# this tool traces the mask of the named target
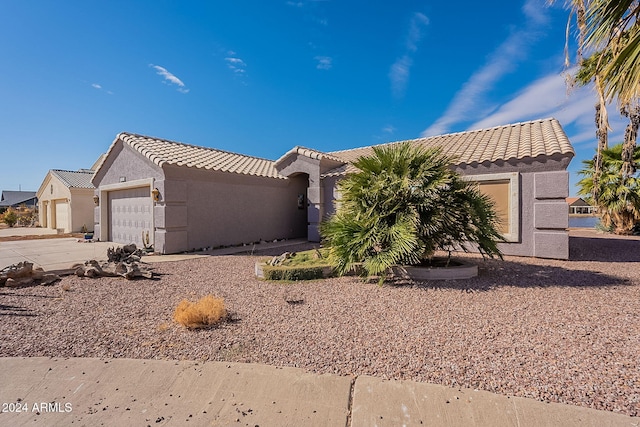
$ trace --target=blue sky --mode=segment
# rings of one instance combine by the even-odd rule
[[[24,0],[0,2],[0,179],[0,190],[37,190],[49,169],[75,170],[90,167],[121,130],[258,156],[275,160],[295,145],[329,151],[550,117],[559,118],[577,153],[570,167],[572,187],[582,160],[592,157],[595,146],[593,108],[595,97],[591,87],[568,92],[563,78],[566,11],[561,0],[551,7],[543,0],[464,2],[414,1],[377,2],[354,0],[169,1],[159,0],[64,1]],[[612,107],[612,143],[623,140],[624,123]]]

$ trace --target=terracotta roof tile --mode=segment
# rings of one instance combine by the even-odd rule
[[[542,156],[560,155],[572,157],[575,153],[565,133],[557,120],[551,118],[490,128],[410,140],[410,142],[428,147],[441,147],[444,154],[455,158],[456,164],[469,164],[500,161],[517,160]],[[333,152],[329,154],[350,163],[364,155],[371,155],[373,151],[373,146]],[[327,174],[338,173],[337,168]]]
[[[559,122],[555,119],[550,118],[483,129],[416,139],[409,141],[426,147],[440,147],[445,155],[453,157],[456,164],[474,164],[499,161],[520,160],[527,158],[556,155],[572,157],[575,153]],[[360,157],[373,154],[373,146],[364,147],[327,153],[299,146],[294,147],[275,161],[204,147],[197,146],[130,133],[121,133],[115,138],[121,140],[159,166],[166,164],[249,175],[285,179],[277,172],[276,165],[292,154],[298,154],[317,160],[327,159],[337,163],[346,163],[323,174],[322,176],[343,175],[357,170],[351,163]],[[114,142],[108,151],[113,150]]]
[[[566,198],[565,199],[566,203],[568,203],[570,205],[582,199],[579,197],[568,197]]]
[[[299,154],[309,158],[319,160],[323,159],[327,159],[332,160],[338,162],[343,162],[343,159],[326,152],[315,150],[300,146],[296,146],[290,150],[275,161],[276,164],[280,162],[290,155],[293,154]]]
[[[225,151],[211,148],[198,146],[135,134],[122,132],[116,137],[146,157],[155,164],[161,167],[165,164],[250,175],[285,179],[275,170],[274,162],[269,160]]]

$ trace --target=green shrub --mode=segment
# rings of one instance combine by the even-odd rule
[[[338,184],[341,195],[340,205],[335,214],[321,224],[320,231],[326,246],[330,248],[329,260],[339,274],[345,274],[357,263],[362,263],[362,269],[369,276],[378,276],[383,280],[388,269],[395,264],[414,265],[431,257],[436,251],[469,250],[468,246],[476,248],[483,256],[503,258],[497,244],[504,240],[499,231],[499,220],[491,199],[481,193],[475,184],[465,180],[450,167],[454,160],[444,155],[440,149],[427,149],[405,143],[373,148],[374,155],[362,157],[352,163],[359,171],[348,175]]]
[[[263,268],[263,275],[265,280],[297,281],[304,280],[314,280],[324,278],[323,269],[326,267],[298,267],[276,266],[269,266],[265,265]]]
[[[14,209],[9,208],[4,214],[3,217],[3,222],[6,223],[9,227],[13,227],[16,224],[18,220],[18,216]]]

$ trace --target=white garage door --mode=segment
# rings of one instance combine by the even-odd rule
[[[109,240],[113,242],[127,244],[134,243],[139,247],[143,247],[142,234],[149,232],[150,243],[153,244],[152,216],[152,200],[149,187],[133,188],[108,192],[110,221]]]
[[[55,216],[55,229],[64,229],[64,232],[69,232],[69,205],[66,201],[62,200],[58,200],[54,202]]]

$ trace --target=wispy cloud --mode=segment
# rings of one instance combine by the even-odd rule
[[[389,74],[392,92],[395,98],[400,98],[404,95],[410,75],[410,69],[413,64],[413,56],[416,52],[419,44],[424,35],[424,29],[429,23],[428,17],[421,13],[416,12],[412,16],[407,33],[403,54],[392,64]]]
[[[247,65],[244,60],[239,57],[234,50],[230,50],[226,52],[227,56],[223,59],[226,63],[228,68],[233,72],[235,76],[241,79],[242,83],[246,84],[245,79],[246,75],[246,71]]]
[[[389,135],[393,134],[396,130],[396,129],[394,126],[390,125],[386,125],[382,128],[382,132]]]
[[[319,69],[324,70],[328,70],[332,68],[332,63],[333,59],[331,57],[325,56],[317,56],[314,58],[317,62],[316,68]]]
[[[513,71],[522,60],[526,59],[528,50],[536,40],[541,28],[549,21],[542,0],[527,0],[522,8],[526,23],[518,30],[510,34],[504,42],[492,52],[487,63],[474,73],[456,94],[443,115],[422,133],[424,137],[448,132],[452,125],[467,120],[479,111],[486,111],[486,101],[483,96],[489,92],[502,77]]]
[[[319,3],[328,1],[330,0],[305,0],[303,1],[286,1],[286,5],[293,7],[301,8],[308,4]]]
[[[114,93],[108,90],[105,90],[100,84],[96,83],[92,83],[91,86],[92,87],[95,89],[102,91],[110,95],[111,95],[113,94]]]
[[[560,112],[565,112],[565,122],[572,122],[586,112],[593,109],[593,100],[587,88],[580,88],[568,95],[565,79],[561,73],[553,73],[536,80],[513,96],[511,100],[504,104],[487,116],[474,122],[468,129],[476,129],[490,127],[554,115]]]
[[[227,63],[227,67],[237,76],[244,76],[247,71],[247,64],[232,50],[227,51],[227,57],[226,55],[223,61]]]
[[[182,93],[187,93],[190,91],[186,87],[184,83],[176,76],[163,67],[153,64],[149,64],[150,67],[156,70],[157,74],[163,77],[165,83],[178,86],[177,90]]]
[[[329,22],[322,3],[329,0],[307,0],[291,1],[286,1],[286,5],[300,10],[299,14],[309,25],[304,25],[309,29],[308,36],[312,39],[306,43],[312,50],[317,51],[323,48],[315,42],[322,37],[329,26]],[[316,69],[327,70],[332,68],[333,57],[328,56],[319,55],[314,57],[316,61]]]
[[[558,119],[568,133],[572,144],[577,147],[588,144],[591,148],[595,143],[594,108],[597,98],[592,86],[578,87],[568,92],[564,75],[559,73],[552,73],[536,80],[513,96],[511,100],[501,106],[492,113],[470,125],[467,130],[486,128],[507,124],[551,117]],[[612,113],[610,120],[613,131],[610,135],[611,140],[620,139],[626,126],[625,119]],[[568,70],[570,74],[576,70]]]

